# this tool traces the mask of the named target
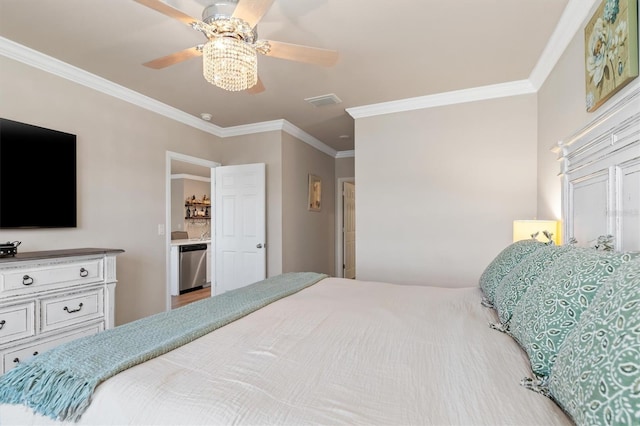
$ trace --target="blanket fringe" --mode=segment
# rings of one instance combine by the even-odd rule
[[[21,404],[29,407],[38,413],[56,420],[78,420],[91,402],[91,397],[98,384],[126,369],[172,350],[286,296],[297,292],[326,278],[326,274],[300,272],[283,274],[210,298],[195,302],[175,310],[160,313],[60,345],[35,357],[0,376],[0,403]]]
[[[16,371],[0,380],[0,401],[12,404],[24,404],[38,412],[53,419],[68,419],[73,421],[77,420],[88,405],[94,389],[98,383],[93,384],[81,377],[74,377],[70,372],[45,369],[35,366],[28,368],[26,363],[15,368]]]

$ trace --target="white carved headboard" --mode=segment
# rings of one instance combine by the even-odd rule
[[[593,246],[599,236],[606,235],[614,235],[616,251],[640,251],[640,84],[632,91],[594,121],[569,138],[559,143],[559,157],[561,161],[563,233],[565,242],[575,237],[578,246]]]

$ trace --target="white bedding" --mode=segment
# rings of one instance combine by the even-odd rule
[[[171,352],[125,371],[100,385],[80,424],[193,425],[199,424],[298,425],[308,424],[427,425],[572,425],[571,421],[552,401],[519,385],[520,379],[531,374],[523,352],[510,337],[488,327],[488,323],[497,320],[493,311],[480,305],[480,288],[451,289],[400,285],[333,278],[327,278],[305,290],[281,300]],[[0,405],[0,424],[61,424],[39,416],[20,406]]]

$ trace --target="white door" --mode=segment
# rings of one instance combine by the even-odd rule
[[[215,174],[215,286],[214,290],[216,294],[242,287],[266,278],[266,247],[265,190],[265,163],[215,167]]]
[[[343,204],[343,241],[344,247],[343,251],[344,255],[344,278],[349,278],[354,279],[356,271],[355,254],[355,184],[351,182],[344,182],[343,191],[343,195],[344,199]]]

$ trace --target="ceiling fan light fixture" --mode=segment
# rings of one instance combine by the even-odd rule
[[[242,91],[252,87],[257,83],[257,54],[255,46],[235,37],[222,36],[210,39],[203,47],[203,76],[210,83],[225,90],[232,91]]]
[[[264,86],[257,76],[257,54],[283,59],[297,61],[315,65],[330,66],[334,65],[338,58],[338,52],[330,50],[282,42],[258,39],[257,25],[275,0],[196,0],[208,4],[203,11],[201,20],[196,19],[167,4],[166,0],[133,0],[139,3],[189,26],[204,35],[207,40],[206,44],[195,46],[142,64],[153,69],[159,69],[203,55],[203,76],[209,83],[228,91],[241,91],[248,90],[252,95],[264,91]]]

